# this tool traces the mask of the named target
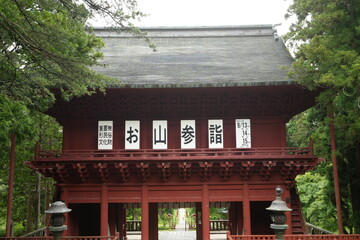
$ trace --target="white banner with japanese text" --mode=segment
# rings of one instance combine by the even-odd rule
[[[251,148],[251,130],[250,119],[237,119],[235,120],[236,132],[236,147],[239,148]]]
[[[218,119],[214,120],[208,120],[208,130],[209,144],[209,148],[223,148],[223,120],[221,119]]]
[[[98,149],[112,149],[113,147],[113,121],[99,121],[98,124]]]
[[[184,149],[195,149],[196,147],[196,131],[195,120],[181,120],[181,134],[180,132],[181,140],[181,148]]]
[[[167,149],[168,139],[168,131],[167,120],[154,120],[153,123],[153,137],[152,135],[153,141],[153,149]]]
[[[125,149],[140,149],[140,121],[136,120],[126,120],[125,123]]]

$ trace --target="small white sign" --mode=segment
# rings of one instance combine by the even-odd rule
[[[140,121],[136,120],[129,120],[125,121],[125,149],[140,149]]]
[[[195,120],[181,120],[181,130],[180,134],[181,138],[181,148],[184,149],[195,149],[196,147],[196,129]]]
[[[113,147],[113,121],[99,121],[98,124],[98,149],[112,149]]]
[[[219,119],[215,120],[208,120],[208,128],[209,144],[209,148],[223,148],[223,120]]]
[[[251,130],[250,119],[237,119],[235,120],[236,134],[236,147],[239,148],[251,148]]]
[[[168,137],[168,131],[167,124],[167,120],[154,120],[153,123],[153,137],[152,135],[153,141],[153,149],[167,149]]]

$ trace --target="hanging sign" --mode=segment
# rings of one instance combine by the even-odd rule
[[[181,134],[180,132],[181,140],[181,148],[184,149],[195,149],[196,147],[196,137],[195,124],[195,120],[181,120]]]
[[[251,148],[251,132],[250,119],[237,119],[235,120],[236,132],[236,147],[239,148]]]
[[[209,148],[223,148],[223,120],[219,119],[221,120],[208,120],[208,128],[209,144]]]
[[[125,121],[125,149],[140,149],[140,121],[136,120],[129,120]]]
[[[99,121],[98,124],[98,149],[112,149],[113,147],[113,121]]]
[[[153,123],[153,137],[152,135],[153,141],[153,149],[167,149],[167,140],[168,133],[167,124],[167,120],[154,120]]]

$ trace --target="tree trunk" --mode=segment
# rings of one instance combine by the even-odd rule
[[[12,133],[11,136],[10,156],[9,167],[8,188],[8,196],[7,207],[6,228],[6,237],[11,237],[12,235],[13,224],[12,219],[13,198],[13,186],[14,180],[15,160],[15,153],[16,141],[16,137],[15,133]]]
[[[360,233],[360,183],[360,177],[358,173],[360,172],[360,146],[358,145],[357,145],[355,153],[354,166],[352,166],[356,168],[355,174],[353,174],[352,180],[350,184],[351,198],[353,214],[353,221],[354,231],[355,235]]]
[[[26,232],[28,233],[32,231],[33,231],[33,204],[32,197],[31,195],[27,195],[26,205]]]
[[[37,173],[37,204],[36,219],[35,228],[36,230],[39,229],[39,225],[41,222],[41,177],[40,173]]]

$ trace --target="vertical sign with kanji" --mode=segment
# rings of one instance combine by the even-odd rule
[[[98,124],[98,149],[112,149],[113,147],[113,121],[99,121]]]
[[[195,149],[196,147],[196,137],[195,124],[195,120],[181,120],[181,127],[180,131],[181,141],[181,148],[184,149]]]
[[[140,121],[134,120],[129,120],[125,121],[125,149],[140,149]]]
[[[208,120],[208,130],[209,144],[209,148],[223,148],[223,120],[219,119],[221,120]]]
[[[235,120],[236,132],[236,147],[239,148],[251,148],[251,130],[250,119],[237,119]]]
[[[168,133],[167,121],[165,120],[154,120],[153,123],[153,137],[152,135],[153,141],[153,149],[167,149]]]

